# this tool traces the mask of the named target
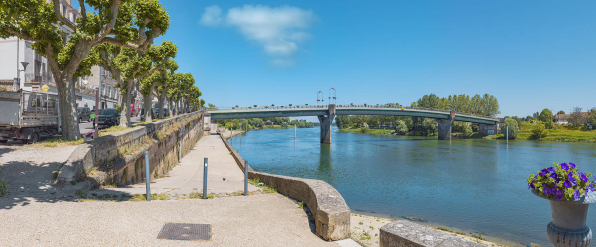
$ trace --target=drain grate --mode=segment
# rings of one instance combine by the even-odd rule
[[[193,241],[200,240],[211,240],[211,229],[209,224],[196,224],[174,223],[166,223],[163,227],[158,235],[158,239],[183,240],[189,240]]]

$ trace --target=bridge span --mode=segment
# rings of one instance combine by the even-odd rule
[[[490,125],[494,125],[498,123],[499,119],[495,118],[435,109],[394,106],[364,105],[341,105],[331,104],[314,106],[310,105],[266,106],[242,107],[228,107],[208,108],[208,114],[210,114],[212,119],[235,119],[250,118],[283,117],[317,116],[321,125],[321,143],[331,143],[331,123],[336,115],[380,115],[405,116],[433,118],[437,121],[439,133],[438,140],[451,140],[451,126],[453,121],[462,121]]]

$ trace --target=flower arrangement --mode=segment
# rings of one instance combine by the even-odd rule
[[[554,198],[571,201],[579,199],[583,196],[590,192],[595,191],[596,176],[592,182],[588,181],[591,173],[578,172],[576,165],[573,163],[564,163],[560,164],[554,163],[554,167],[549,167],[537,172],[537,174],[531,174],[527,180],[528,184],[528,188],[531,188],[537,191],[541,197],[545,197],[549,199]]]

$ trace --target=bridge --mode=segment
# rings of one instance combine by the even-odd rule
[[[321,125],[321,143],[331,143],[331,123],[336,115],[380,115],[403,116],[434,118],[438,124],[438,140],[451,140],[451,128],[453,121],[460,121],[491,125],[496,125],[500,119],[457,112],[434,109],[413,107],[377,105],[340,105],[332,104],[328,105],[308,105],[266,106],[240,107],[224,107],[208,108],[208,114],[210,114],[212,119],[237,119],[250,118],[283,117],[317,116]]]

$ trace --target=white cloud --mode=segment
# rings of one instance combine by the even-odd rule
[[[236,27],[247,39],[255,41],[261,44],[265,52],[273,57],[272,64],[288,65],[292,63],[291,57],[295,52],[299,50],[298,44],[310,38],[312,35],[304,30],[309,28],[315,17],[312,11],[290,6],[284,6],[271,8],[263,5],[246,5],[239,7],[229,9],[226,16],[222,17],[221,10],[218,6],[214,5],[206,8],[201,20],[201,24],[208,26],[214,26],[223,22],[230,26]]]
[[[224,21],[223,20],[221,16],[222,11],[220,7],[216,5],[211,5],[213,6],[206,7],[200,21],[200,24],[208,26],[215,26],[220,24]]]

